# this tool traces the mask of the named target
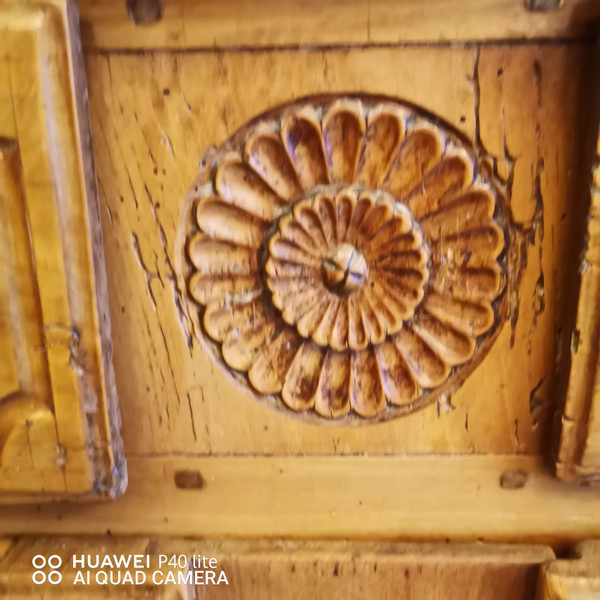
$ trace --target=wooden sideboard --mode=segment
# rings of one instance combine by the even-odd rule
[[[600,597],[600,426],[600,137],[600,5],[595,0],[440,0],[252,1],[238,0],[3,0],[0,14],[0,596],[10,598],[57,597],[274,598],[431,597],[547,600]],[[79,586],[73,555],[145,555],[144,584]],[[182,581],[152,583],[153,561],[164,556],[184,556]],[[214,557],[229,580],[227,587],[198,583],[197,555]],[[59,565],[60,584],[38,583],[34,570],[44,576],[49,556]]]

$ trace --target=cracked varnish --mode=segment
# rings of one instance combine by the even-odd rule
[[[87,58],[91,118],[99,185],[113,328],[114,358],[126,448],[129,453],[191,453],[214,454],[410,452],[533,454],[543,452],[553,414],[556,370],[561,368],[565,342],[562,326],[570,304],[569,292],[574,289],[571,258],[582,170],[579,155],[586,116],[584,81],[591,46],[583,41],[566,44],[540,44],[338,50],[175,53],[161,52],[117,54],[90,53]],[[192,339],[174,279],[174,238],[183,203],[204,148],[221,143],[249,119],[275,105],[307,94],[344,91],[380,93],[398,97],[439,115],[476,142],[483,160],[492,163],[511,189],[517,248],[523,269],[511,307],[511,316],[488,355],[459,391],[435,406],[386,424],[355,429],[313,426],[292,420],[262,406],[233,386]]]

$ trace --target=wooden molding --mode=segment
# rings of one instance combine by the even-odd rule
[[[129,484],[127,493],[112,501],[78,506],[62,503],[0,507],[0,531],[4,535],[104,535],[132,535],[141,532],[151,535],[227,537],[278,537],[436,541],[440,540],[563,544],[600,535],[600,489],[569,486],[553,477],[539,457],[489,456],[346,456],[294,457],[287,456],[171,457],[128,455]]]
[[[574,549],[574,557],[569,560],[558,560],[545,565],[541,568],[537,600],[593,600],[600,597],[600,540],[591,540],[579,543]]]
[[[556,464],[557,476],[568,480],[579,479],[593,481],[600,478],[600,258],[600,138],[599,134],[594,158],[590,199],[583,253],[579,267],[581,273],[577,317],[571,341],[571,362],[566,399],[562,417]]]
[[[123,0],[80,0],[84,45],[90,49],[206,48],[315,45],[392,44],[411,42],[435,43],[440,41],[521,39],[582,36],[589,31],[592,21],[600,16],[600,6],[592,0],[563,0],[556,8],[557,2],[530,2],[523,0],[434,0],[427,3],[385,0],[340,0],[324,3],[320,0],[282,3],[278,0],[263,0],[259,2],[236,0],[176,0],[127,2]],[[539,10],[544,7],[552,8],[553,3],[555,10]]]
[[[82,68],[75,3],[58,1],[30,4],[6,2],[0,9],[0,188],[0,346],[4,364],[0,365],[0,491],[5,493],[55,496],[118,493],[127,483],[119,433],[119,419],[111,360],[110,330],[101,234],[87,114],[85,76]]]
[[[373,598],[405,597],[418,600],[442,597],[449,600],[528,600],[534,596],[540,566],[554,558],[552,550],[545,546],[470,544],[421,544],[332,541],[252,540],[208,540],[101,537],[55,538],[40,537],[15,541],[0,562],[0,593],[12,598],[105,598],[139,598],[265,600],[314,598],[318,600],[343,600],[366,597]],[[145,583],[101,586],[94,581],[95,569],[91,569],[90,585],[73,585],[79,569],[73,566],[72,556],[91,555],[94,562],[96,553],[98,557],[140,555],[145,568],[139,570]],[[62,562],[60,583],[36,585],[32,583],[32,560],[34,555],[57,555]],[[153,576],[159,568],[158,581],[165,581],[169,573],[177,580],[182,573],[181,582],[157,586],[152,583]],[[135,569],[106,568],[115,581],[125,581],[125,574]],[[160,555],[182,561],[182,568],[163,563],[158,568]],[[210,570],[214,572],[214,580],[222,582],[212,586],[205,574]],[[214,559],[213,568],[203,568],[202,558]],[[191,579],[198,575],[199,584],[194,585]]]

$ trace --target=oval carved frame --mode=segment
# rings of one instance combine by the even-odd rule
[[[507,319],[516,266],[512,244],[509,201],[504,187],[466,138],[442,120],[396,98],[350,93],[305,97],[269,110],[248,122],[218,148],[207,151],[186,201],[176,240],[176,268],[187,311],[201,345],[228,376],[252,397],[290,416],[318,424],[363,425],[409,414],[456,390],[486,355]]]

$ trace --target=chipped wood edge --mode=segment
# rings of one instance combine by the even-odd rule
[[[99,364],[103,371],[106,406],[105,410],[108,421],[108,439],[112,456],[112,470],[106,490],[111,496],[118,496],[125,491],[127,484],[127,470],[122,438],[120,433],[121,421],[115,377],[112,360],[113,356],[110,311],[108,297],[108,286],[103,246],[103,239],[91,127],[89,116],[88,96],[83,49],[80,31],[80,19],[76,0],[67,0],[66,21],[66,30],[67,42],[72,51],[68,53],[73,76],[75,111],[77,118],[77,123],[82,171],[87,207],[89,236],[92,241],[92,259],[96,305],[98,316],[99,344],[102,359]]]
[[[58,292],[70,303],[76,325],[71,326],[70,333],[61,325],[42,317],[45,338],[52,334],[45,342],[49,362],[51,401],[45,408],[27,394],[11,399],[10,406],[0,405],[0,411],[11,411],[10,430],[4,431],[0,455],[5,463],[0,466],[0,502],[22,502],[69,497],[116,496],[124,491],[127,481],[112,360],[108,299],[96,185],[91,148],[91,133],[87,108],[87,90],[79,32],[77,7],[74,0],[49,0],[31,5],[8,2],[1,7],[0,24],[9,31],[28,32],[23,41],[27,61],[18,63],[21,68],[38,55],[27,45],[34,38],[41,53],[37,58],[40,70],[26,74],[31,89],[37,89],[44,99],[45,126],[50,156],[45,157],[51,171],[59,169],[53,180],[63,183],[58,193],[55,218],[60,228],[59,234],[43,231],[40,223],[27,225],[33,245],[55,244],[62,249],[64,264],[60,266],[67,287],[51,290],[48,281],[38,283],[39,298],[49,306]],[[19,447],[28,440],[27,430],[31,422],[40,419],[44,447],[31,449],[35,457],[32,466],[21,464]],[[31,211],[44,187],[23,172],[22,182],[26,212]],[[13,103],[22,101],[21,92],[13,92]],[[64,345],[68,351],[67,365],[61,357]],[[22,48],[11,49],[21,62]],[[29,138],[23,144],[23,149],[32,150]],[[68,441],[61,439],[61,432],[67,432]],[[28,195],[34,189],[35,203]],[[18,162],[15,173],[22,175]],[[80,238],[76,245],[73,236]]]
[[[565,480],[592,481],[600,477],[600,449],[597,441],[591,441],[592,434],[600,436],[600,344],[600,250],[600,133],[597,139],[592,166],[592,178],[590,192],[590,201],[581,260],[579,266],[580,286],[576,321],[571,336],[571,362],[564,407],[560,416],[558,440],[555,457],[556,475]],[[596,87],[595,124],[600,116],[600,86]],[[600,63],[600,40],[597,55]]]

